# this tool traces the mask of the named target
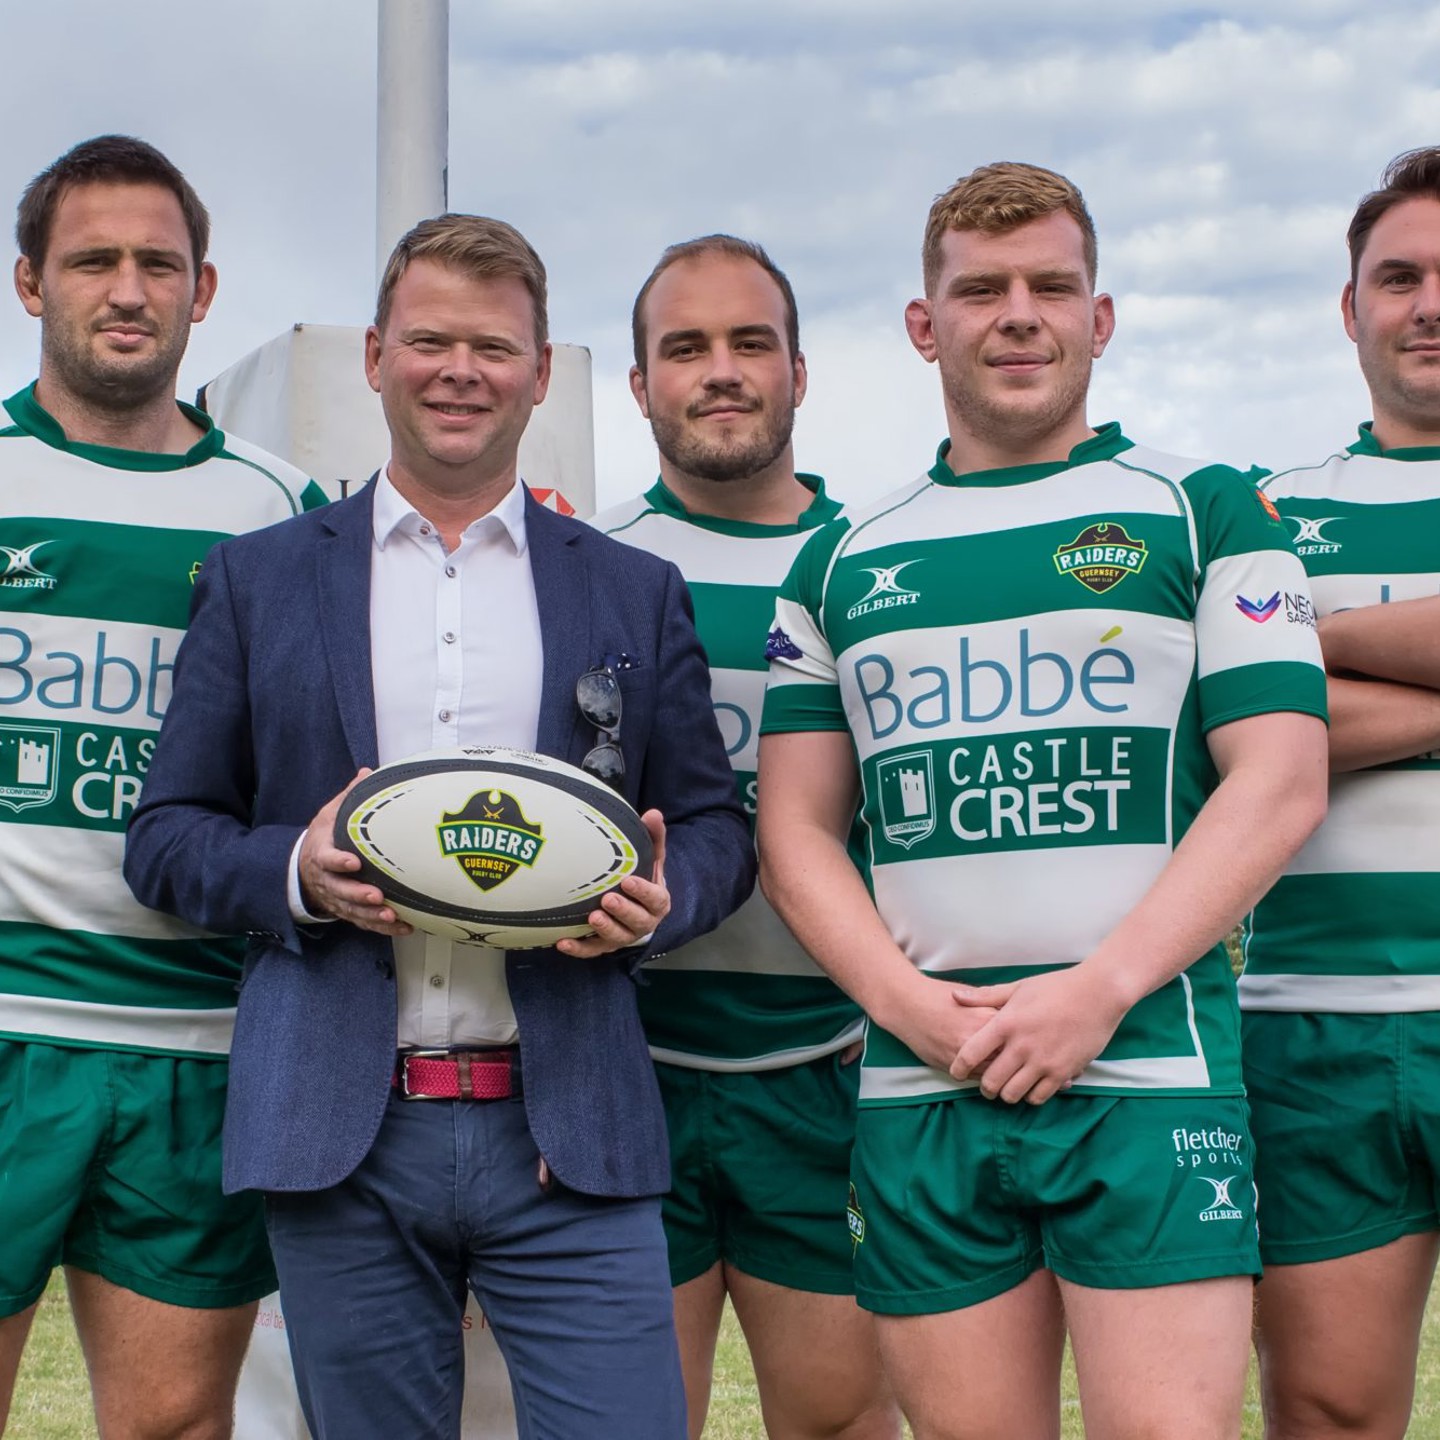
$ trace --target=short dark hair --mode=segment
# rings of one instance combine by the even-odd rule
[[[537,252],[517,229],[506,222],[488,217],[449,212],[418,223],[398,241],[388,260],[378,288],[375,327],[383,333],[388,320],[396,285],[413,261],[427,259],[475,280],[515,277],[523,283],[531,299],[537,352],[542,351],[548,338],[547,273]]]
[[[785,332],[791,360],[799,353],[798,311],[793,289],[787,277],[771,259],[760,244],[727,234],[717,233],[670,245],[663,253],[638,293],[632,311],[632,336],[636,367],[643,374],[646,368],[647,331],[643,311],[644,303],[659,277],[676,262],[716,255],[752,261],[773,279],[781,293],[785,314]]]
[[[988,235],[1001,235],[1056,212],[1068,214],[1080,228],[1086,269],[1092,288],[1097,278],[1098,250],[1094,223],[1079,189],[1062,174],[1025,162],[999,162],[975,168],[936,198],[929,213],[922,248],[922,265],[925,294],[933,297],[941,272],[941,244],[948,231],[976,231]]]
[[[37,270],[43,265],[56,211],[65,193],[74,186],[92,183],[158,184],[176,195],[190,239],[196,274],[207,256],[210,233],[209,213],[181,171],[155,147],[134,137],[110,134],[80,142],[32,179],[19,202],[15,231],[19,251]]]
[[[1440,201],[1440,146],[1416,148],[1396,156],[1386,168],[1379,188],[1369,193],[1361,200],[1349,225],[1347,239],[1351,260],[1351,285],[1358,281],[1358,264],[1373,227],[1387,211],[1405,200],[1420,197]]]

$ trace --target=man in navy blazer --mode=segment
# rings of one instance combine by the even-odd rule
[[[367,343],[367,372],[384,405],[393,443],[390,464],[355,498],[215,548],[204,565],[166,719],[128,839],[125,875],[141,901],[215,932],[250,934],[233,1045],[225,1136],[225,1188],[263,1190],[303,1406],[319,1440],[459,1435],[464,1290],[475,1289],[510,1366],[521,1436],[682,1440],[686,1429],[657,1196],[669,1184],[665,1126],[633,996],[639,962],[713,928],[748,895],[753,854],[710,703],[705,661],[678,571],[537,505],[517,479],[517,443],[549,380],[544,267],[523,237],[499,221],[447,215],[415,227],[392,255]],[[659,859],[653,881],[631,876],[591,915],[594,937],[509,956],[412,934],[331,840],[335,812],[357,773],[411,751],[446,744],[513,743],[578,763],[613,727],[577,703],[577,679],[597,669],[619,687],[620,786],[650,827]],[[410,1104],[414,1091],[433,1090],[442,1103]],[[422,1065],[407,1058],[416,1049],[446,1052]],[[500,1098],[475,1099],[482,1073]]]

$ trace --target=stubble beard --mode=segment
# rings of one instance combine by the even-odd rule
[[[1418,430],[1440,431],[1440,362],[1433,368],[1411,376],[1402,373],[1403,356],[1392,348],[1382,355],[1367,356],[1362,349],[1360,357],[1362,373],[1372,396],[1372,409],[1386,411]]]
[[[69,329],[46,324],[42,321],[42,353],[51,376],[79,403],[95,410],[122,415],[162,398],[173,401],[179,367],[188,341],[189,325],[182,325],[169,335],[158,333],[156,349],[147,358],[108,361],[96,354],[90,343],[94,337],[88,331],[78,344]]]
[[[942,369],[942,382],[949,407],[967,431],[980,441],[1013,449],[1040,443],[1066,425],[1074,416],[1085,412],[1093,363],[1087,355],[1082,366],[1038,406],[999,402],[980,387],[946,377]]]
[[[791,442],[795,410],[793,395],[790,403],[764,413],[764,424],[747,439],[733,444],[716,444],[703,439],[683,420],[651,414],[652,433],[661,456],[680,472],[706,481],[727,482],[746,479],[768,468],[783,454]]]

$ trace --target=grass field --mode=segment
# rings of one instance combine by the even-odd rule
[[[94,1440],[96,1432],[91,1418],[82,1362],[71,1324],[63,1286],[53,1285],[42,1302],[21,1371],[8,1434],[11,1440]],[[706,1440],[764,1440],[748,1357],[732,1314],[727,1313]],[[1440,1440],[1440,1298],[1432,1296],[1422,1346],[1416,1403],[1409,1435],[1415,1440]],[[1069,1440],[1079,1440],[1084,1435],[1072,1373],[1066,1365],[1063,1435]],[[1260,1440],[1260,1424],[1252,1377],[1243,1433],[1245,1440]]]

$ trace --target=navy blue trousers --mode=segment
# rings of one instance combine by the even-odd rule
[[[685,1408],[659,1199],[609,1200],[538,1185],[538,1155],[519,1099],[490,1102],[407,1102],[392,1097],[373,1149],[352,1176],[328,1191],[267,1195],[267,1220],[302,1407],[317,1440],[457,1440],[463,1383],[462,1318],[468,1285],[482,1305],[509,1368],[521,1440],[686,1440]]]

